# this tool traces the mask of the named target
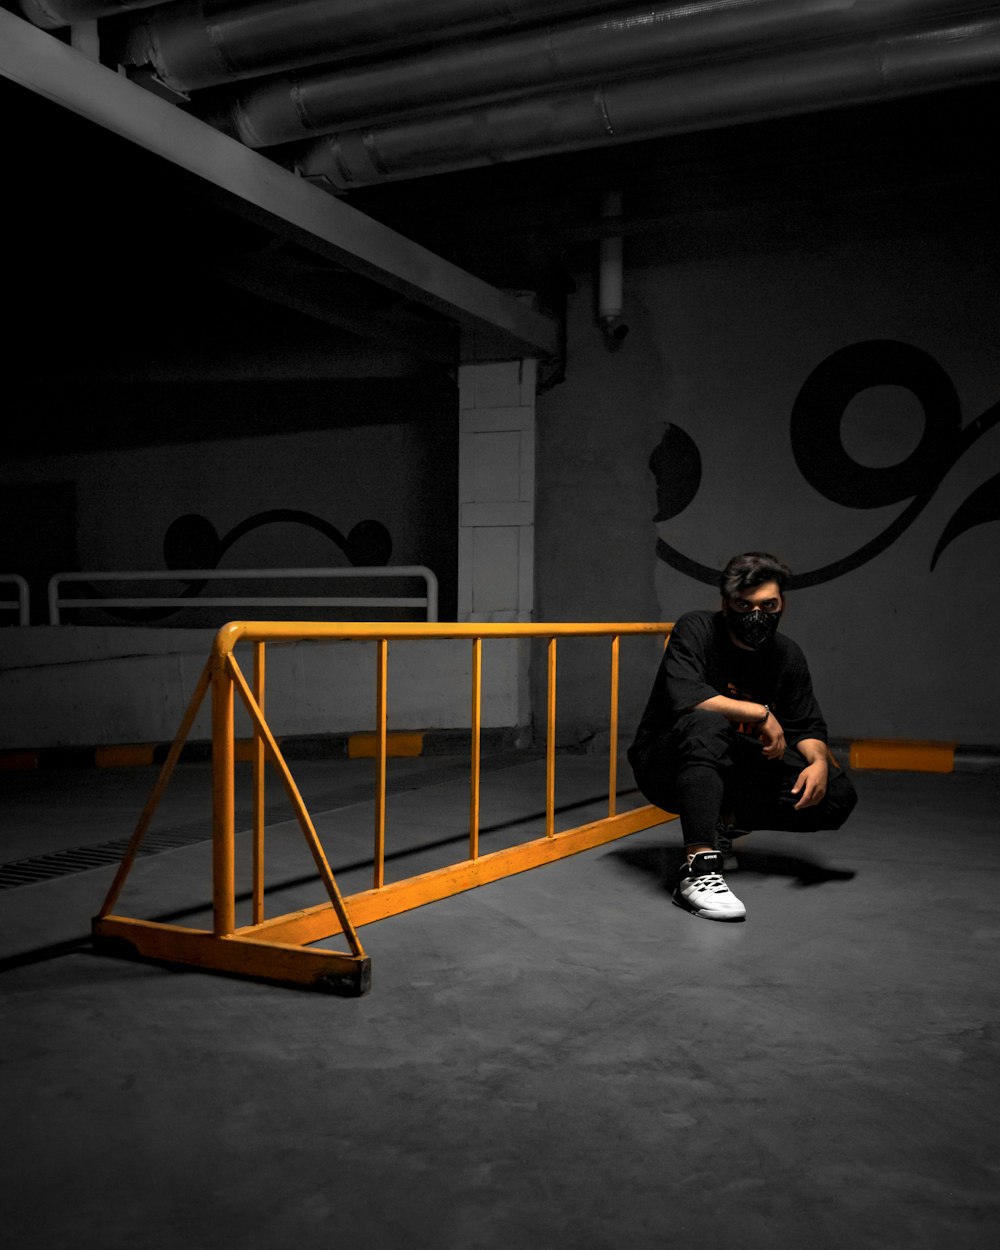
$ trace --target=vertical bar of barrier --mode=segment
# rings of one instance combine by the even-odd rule
[[[234,774],[235,743],[234,738],[234,687],[224,658],[215,656],[212,683],[213,865],[213,911],[215,936],[223,936],[232,933],[235,927],[235,878],[234,831],[235,819]]]
[[[610,733],[609,781],[608,816],[613,817],[616,813],[619,699],[619,658],[620,636],[615,634],[612,641],[611,656]]]
[[[472,655],[471,735],[470,815],[470,830],[469,859],[478,859],[480,803],[481,725],[481,694],[482,638],[473,638]]]
[[[557,637],[551,637],[548,646],[547,724],[546,755],[546,811],[545,832],[547,837],[554,837],[555,777],[556,676],[557,653],[556,655]]]
[[[264,920],[264,848],[265,746],[263,737],[255,725],[254,734],[253,765],[253,836],[252,885],[252,923],[259,924]],[[265,646],[264,642],[254,642],[254,695],[261,713],[265,714],[265,689],[266,667]]]
[[[238,691],[255,727],[266,741],[268,756],[274,763],[281,775],[287,795],[295,811],[316,866],[354,954],[363,955],[363,950],[350,919],[343,907],[343,901],[315,828],[285,760],[257,705],[252,693],[231,651],[227,657],[227,665],[234,687]]]
[[[377,659],[376,706],[377,732],[376,791],[374,868],[374,888],[381,888],[384,882],[387,728],[387,656],[388,640],[382,637],[378,642]]]

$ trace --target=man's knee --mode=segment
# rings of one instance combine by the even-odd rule
[[[721,713],[693,710],[680,716],[668,733],[661,734],[643,744],[641,750],[629,749],[628,757],[639,789],[649,801],[667,810],[676,810],[676,778],[682,770],[704,768],[719,772],[730,769],[729,754],[734,735],[733,727]]]
[[[824,806],[829,823],[823,826],[834,831],[842,827],[857,805],[858,795],[851,779],[844,772],[836,772],[828,781],[827,793]]]
[[[842,772],[836,772],[829,778],[825,796],[819,804],[803,808],[796,808],[797,797],[790,788],[797,770],[793,768],[786,775],[781,792],[776,794],[766,787],[759,789],[751,788],[736,797],[736,824],[748,829],[772,829],[791,832],[807,833],[836,830],[844,824],[857,804],[857,794],[850,778]]]
[[[826,794],[822,802],[816,806],[791,813],[793,818],[792,827],[804,832],[814,832],[838,830],[844,825],[857,803],[858,796],[851,780],[842,771],[829,778]]]

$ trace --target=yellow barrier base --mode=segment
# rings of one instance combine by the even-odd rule
[[[369,956],[356,957],[346,953],[311,949],[274,941],[249,941],[237,935],[217,936],[208,931],[118,916],[94,919],[92,929],[94,950],[98,953],[205,969],[210,971],[352,997],[367,994],[371,984],[371,966]]]
[[[311,948],[311,944],[344,931],[333,905],[329,902],[237,929],[231,935],[217,936],[208,931],[115,915],[95,918],[92,925],[95,950],[103,953],[181,965],[347,996],[359,996],[371,989],[370,957]],[[657,807],[649,805],[497,851],[347,897],[343,902],[352,926],[359,927],[555,861],[677,818]]]

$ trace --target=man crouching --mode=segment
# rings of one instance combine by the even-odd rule
[[[640,790],[649,801],[679,816],[687,858],[673,896],[675,903],[697,916],[725,921],[745,920],[746,908],[727,886],[723,873],[737,866],[733,841],[758,828],[805,832],[840,828],[858,802],[850,777],[838,769],[827,745],[827,727],[813,692],[811,676],[801,647],[778,631],[790,569],[768,553],[752,552],[732,557],[721,576],[721,611],[688,611],[676,621],[628,757]]]

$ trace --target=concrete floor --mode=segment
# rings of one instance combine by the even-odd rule
[[[671,905],[667,887],[678,862],[677,825],[669,824],[361,930],[374,970],[370,995],[348,999],[98,956],[87,945],[88,924],[115,870],[106,866],[0,892],[5,1241],[14,1248],[142,1245],[150,1250],[308,1247],[575,1250],[691,1244],[714,1250],[773,1247],[989,1250],[1000,1240],[998,774],[857,774],[861,805],[844,831],[808,838],[758,832],[731,884],[749,907],[745,925],[697,920]],[[127,837],[154,779],[150,770],[0,774],[0,861]],[[463,760],[394,761],[389,811],[391,874],[404,875],[458,844],[467,805]],[[295,773],[346,890],[363,887],[358,838],[370,836],[369,763],[296,765]],[[139,859],[130,882],[135,915],[195,917],[207,896],[205,841]],[[544,800],[543,765],[502,759],[484,775],[484,849],[535,832]],[[275,910],[321,898],[279,809],[269,827]],[[563,826],[599,815],[603,765],[589,756],[559,756],[557,797]],[[208,832],[208,777],[202,765],[181,766],[156,826]]]

